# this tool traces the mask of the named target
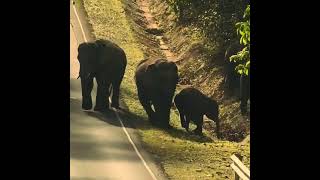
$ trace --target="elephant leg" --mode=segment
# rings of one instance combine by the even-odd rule
[[[249,86],[248,77],[242,76],[241,75],[240,84],[240,108],[242,115],[248,114],[247,113],[247,104],[249,97],[249,92],[250,88]]]
[[[85,110],[90,110],[92,107],[92,101],[91,92],[93,88],[93,77],[89,77],[87,78],[81,77],[81,81],[82,97],[82,108]]]
[[[186,128],[186,122],[185,115],[182,110],[179,110],[180,122],[181,120],[181,126],[184,128]]]
[[[186,131],[189,131],[189,125],[191,120],[191,116],[190,115],[186,115],[186,119],[185,126]]]
[[[96,111],[104,111],[109,109],[109,90],[110,82],[108,82],[102,75],[98,75],[96,79],[97,81],[97,92],[96,101],[96,105],[94,109]]]
[[[196,116],[194,119],[194,123],[195,121],[197,126],[195,130],[194,130],[196,134],[201,135],[202,135],[202,131],[203,121],[203,116]]]
[[[186,116],[185,115],[180,113],[181,126],[184,128],[186,128]]]
[[[119,101],[120,87],[121,82],[122,78],[121,80],[116,82],[112,83],[112,101],[111,106],[117,109],[120,109],[119,105]]]
[[[172,101],[175,89],[174,89],[172,93],[171,94],[167,96],[164,106],[164,111],[165,119],[164,123],[165,127],[170,128],[171,128],[169,121],[170,123],[170,114]]]
[[[169,121],[170,123],[170,111],[171,107],[170,105],[172,104],[165,104],[163,112],[163,117],[164,115],[163,121],[160,121],[164,123],[163,124],[164,128],[171,128]]]
[[[185,114],[182,107],[181,107],[180,103],[178,103],[176,102],[175,104],[178,110],[180,118],[181,124],[181,125],[184,129],[186,127],[186,123]]]
[[[145,110],[148,116],[150,122],[153,124],[155,123],[155,113],[152,109],[151,107],[151,103],[149,99],[147,97],[143,88],[139,86],[138,87],[138,97],[141,104]]]
[[[154,102],[155,112],[156,110],[156,116],[160,127],[161,126],[163,128],[169,128],[171,127],[169,123],[170,118],[170,114],[171,102],[167,100],[168,99],[162,96],[159,96]]]

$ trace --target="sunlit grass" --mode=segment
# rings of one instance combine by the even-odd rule
[[[231,162],[230,156],[234,153],[238,152],[244,155],[244,163],[249,166],[249,145],[241,146],[237,143],[225,141],[212,140],[206,136],[202,138],[188,133],[180,127],[179,117],[176,110],[171,110],[171,123],[175,128],[168,131],[161,130],[153,127],[146,121],[146,114],[138,100],[136,87],[134,80],[134,71],[139,61],[143,59],[145,55],[139,42],[132,29],[133,24],[129,22],[124,10],[124,5],[121,0],[84,0],[84,5],[88,15],[90,24],[92,24],[94,33],[97,38],[108,39],[116,43],[123,48],[127,56],[128,62],[124,78],[121,87],[121,100],[128,108],[128,110],[135,116],[124,116],[124,118],[135,123],[145,147],[161,165],[171,179],[213,179],[231,179],[232,173],[230,166]],[[193,124],[192,128],[196,127]]]

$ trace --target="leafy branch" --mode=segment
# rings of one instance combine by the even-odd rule
[[[230,61],[232,61],[238,63],[239,63],[236,67],[235,69],[239,74],[244,75],[242,74],[247,75],[249,74],[250,64],[250,5],[248,5],[244,13],[244,15],[243,17],[245,21],[236,23],[237,32],[238,36],[240,33],[240,44],[243,44],[245,47],[235,55],[234,55],[230,57]]]

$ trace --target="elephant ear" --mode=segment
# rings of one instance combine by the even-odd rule
[[[87,59],[87,53],[83,51],[86,51],[86,45],[87,47],[86,43],[81,43],[78,47],[78,54],[77,58],[80,63],[84,60],[82,59]]]
[[[77,55],[78,60],[80,63],[84,63],[85,64],[90,62],[90,60],[96,58],[94,57],[96,53],[95,50],[96,52],[95,45],[92,43],[83,43],[79,45],[78,50],[78,57]]]
[[[155,64],[152,64],[148,65],[148,66],[146,70],[148,73],[152,73],[155,72],[156,68],[156,65]]]
[[[176,71],[178,71],[177,65],[173,62],[171,60],[169,63],[172,68]]]

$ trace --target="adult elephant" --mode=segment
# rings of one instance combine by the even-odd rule
[[[249,70],[249,75],[241,75],[240,80],[240,108],[242,115],[248,114],[247,113],[247,105],[248,101],[250,98],[250,72]]]
[[[81,43],[78,48],[78,59],[80,63],[80,68],[79,77],[81,78],[82,98],[82,107],[84,110],[88,110],[92,108],[92,103],[91,92],[93,88],[93,80],[95,77],[97,84],[97,89],[96,104],[94,108],[95,111],[104,111],[109,109],[109,97],[112,92],[111,106],[115,108],[119,108],[119,97],[120,85],[122,81],[127,63],[125,52],[116,44],[110,41],[106,40],[96,40],[96,41],[84,43]]]
[[[240,76],[236,71],[235,69],[238,64],[239,63],[231,62],[230,63],[230,58],[231,56],[236,54],[243,49],[243,45],[240,44],[239,41],[234,41],[236,42],[231,43],[226,50],[224,58],[225,64],[225,77],[224,81],[227,89],[228,88],[232,93],[237,88],[239,88]]]
[[[165,128],[169,128],[170,112],[172,101],[178,81],[178,69],[175,63],[169,61],[165,59],[147,59],[141,61],[138,65],[135,74],[135,78],[138,94],[139,100],[146,112],[150,121],[154,125],[159,126]],[[153,104],[154,109],[155,110],[151,109]]]

